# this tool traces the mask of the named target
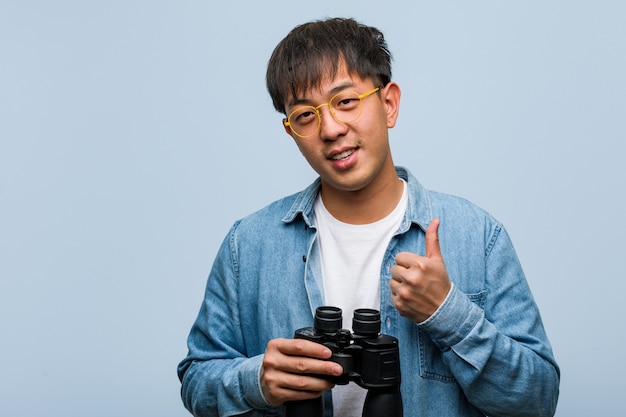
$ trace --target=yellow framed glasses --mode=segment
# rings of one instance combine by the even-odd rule
[[[304,106],[297,108],[283,121],[285,127],[289,127],[294,134],[301,138],[308,138],[313,136],[319,131],[321,124],[321,117],[320,108],[324,106],[328,106],[331,114],[335,120],[344,123],[350,123],[356,121],[360,116],[362,112],[362,100],[367,97],[380,90],[380,86],[368,92],[360,95],[356,92],[352,91],[343,91],[333,96],[328,103],[324,103],[317,106]]]

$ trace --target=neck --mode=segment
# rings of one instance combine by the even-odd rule
[[[328,211],[337,219],[345,223],[354,224],[367,224],[375,222],[382,219],[391,213],[395,208],[399,202],[402,196],[404,188],[403,183],[398,177],[394,167],[392,174],[385,175],[378,179],[373,183],[359,190],[351,191],[339,190],[322,184],[321,196]]]

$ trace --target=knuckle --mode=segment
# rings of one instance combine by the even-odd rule
[[[294,388],[297,388],[298,390],[302,390],[307,387],[307,378],[303,376],[298,376],[294,379],[293,384]]]
[[[299,354],[305,351],[305,340],[301,339],[294,339],[293,342],[293,348],[295,352]]]
[[[266,355],[265,355],[262,362],[262,365],[264,369],[271,369],[275,367],[276,363],[270,356]]]
[[[277,380],[272,373],[265,373],[264,377],[264,381],[270,393],[274,395],[276,388],[277,384]]]
[[[412,286],[420,286],[423,281],[424,276],[423,278],[422,268],[414,270],[411,274],[408,274],[405,280],[407,284],[411,285]]]
[[[403,304],[409,301],[411,295],[410,291],[403,287],[401,287],[396,293],[398,301]]]
[[[303,359],[298,359],[295,364],[295,370],[300,373],[304,373],[308,371],[308,366],[305,360]]]
[[[266,349],[266,353],[279,350],[278,349],[278,347],[279,343],[278,340],[274,339],[271,339],[267,344]]]

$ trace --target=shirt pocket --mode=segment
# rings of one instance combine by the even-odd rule
[[[420,377],[451,383],[456,381],[448,366],[444,363],[441,349],[433,343],[428,332],[418,326],[419,353],[420,361]],[[487,293],[484,291],[472,294],[466,294],[468,298],[482,309],[484,309],[484,304]]]

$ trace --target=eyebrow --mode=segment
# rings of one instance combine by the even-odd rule
[[[354,87],[355,83],[352,81],[347,81],[332,88],[327,94],[331,97],[343,90]],[[308,105],[312,103],[311,99],[305,98],[300,98],[294,100],[288,104],[288,107],[292,107],[298,105],[306,104]]]

